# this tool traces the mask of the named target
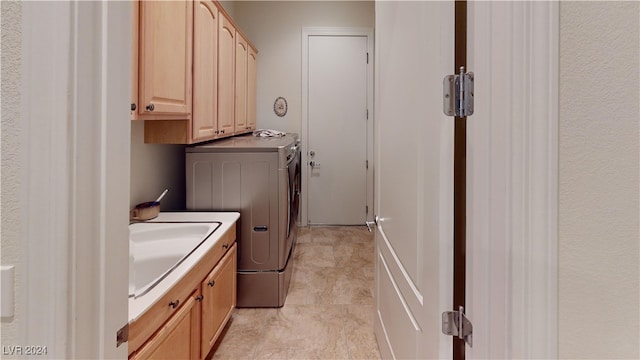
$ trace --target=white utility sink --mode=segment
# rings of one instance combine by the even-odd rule
[[[128,305],[129,309],[129,322],[133,321],[139,317],[173,287],[193,268],[198,264],[201,258],[217,244],[220,240],[235,224],[239,217],[239,213],[235,212],[160,212],[156,218],[143,222],[130,224],[129,291]]]
[[[129,262],[130,269],[129,274],[129,297],[139,297],[144,295],[161,281],[191,254],[220,226],[221,222],[142,222],[129,225],[130,232],[129,245],[130,249]]]

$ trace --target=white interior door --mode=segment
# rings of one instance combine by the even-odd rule
[[[315,35],[308,38],[308,145],[307,160],[305,168],[308,179],[308,223],[340,225],[364,224],[367,214],[367,156],[368,36],[355,36]]]
[[[383,358],[452,358],[452,339],[441,333],[441,312],[450,310],[452,302],[453,182],[454,119],[444,116],[442,108],[442,82],[445,75],[453,71],[454,41],[454,2],[376,2],[376,96],[375,191],[376,211],[379,221],[376,233],[375,328],[376,336]]]

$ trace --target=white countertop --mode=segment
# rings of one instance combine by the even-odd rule
[[[134,321],[148,309],[180,280],[198,263],[199,259],[203,256],[219,241],[221,236],[225,233],[240,216],[239,212],[161,212],[157,217],[147,222],[221,222],[220,227],[188,257],[165,278],[146,294],[136,299],[132,297],[129,298],[128,305],[128,314],[129,322]]]

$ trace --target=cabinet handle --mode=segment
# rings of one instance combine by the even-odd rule
[[[229,248],[229,245],[226,243],[222,245],[222,248],[227,249]]]
[[[155,107],[154,104],[150,104],[146,106],[146,109],[149,111],[154,111]]]
[[[169,305],[171,308],[175,309],[179,304],[179,300],[175,300],[175,301],[170,302]]]
[[[220,133],[224,134],[225,132],[224,128],[223,130],[220,131]]]
[[[215,285],[215,281],[213,280],[210,281],[206,284],[210,287],[213,287]]]
[[[135,111],[137,108],[137,107],[136,103],[131,103],[131,111]]]
[[[202,296],[204,295],[200,295],[194,298],[196,299],[194,300],[198,301],[202,301],[204,297]]]
[[[214,134],[215,132],[215,134],[219,134],[219,130],[215,130]]]

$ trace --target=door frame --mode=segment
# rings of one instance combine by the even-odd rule
[[[474,325],[473,348],[466,349],[468,358],[557,358],[558,285],[558,130],[559,4],[555,2],[516,2],[484,3],[469,1],[468,6],[468,34],[467,69],[475,73],[475,112],[469,119],[467,125],[467,240],[466,313]]]
[[[25,301],[18,325],[23,344],[47,346],[47,355],[56,358],[127,358],[127,344],[116,347],[116,332],[128,322],[128,301],[126,280],[128,276],[128,217],[130,177],[130,112],[128,108],[131,76],[131,26],[121,26],[132,22],[131,2],[22,2],[21,122],[21,184],[20,188],[22,255],[19,297]]]
[[[309,179],[308,164],[309,160],[308,155],[309,150],[308,146],[309,136],[308,96],[309,90],[308,78],[309,74],[308,64],[309,56],[309,37],[314,36],[361,36],[367,38],[367,50],[369,54],[369,61],[367,71],[367,107],[369,111],[366,132],[366,152],[369,165],[366,177],[367,188],[366,195],[366,204],[369,210],[366,216],[366,221],[373,220],[374,205],[373,172],[374,166],[373,150],[374,106],[374,85],[373,81],[374,59],[374,32],[373,28],[355,27],[302,27],[302,85],[301,89],[302,109],[301,139],[302,143],[301,158],[303,172],[302,177],[301,216],[301,226],[308,226],[308,189]]]

